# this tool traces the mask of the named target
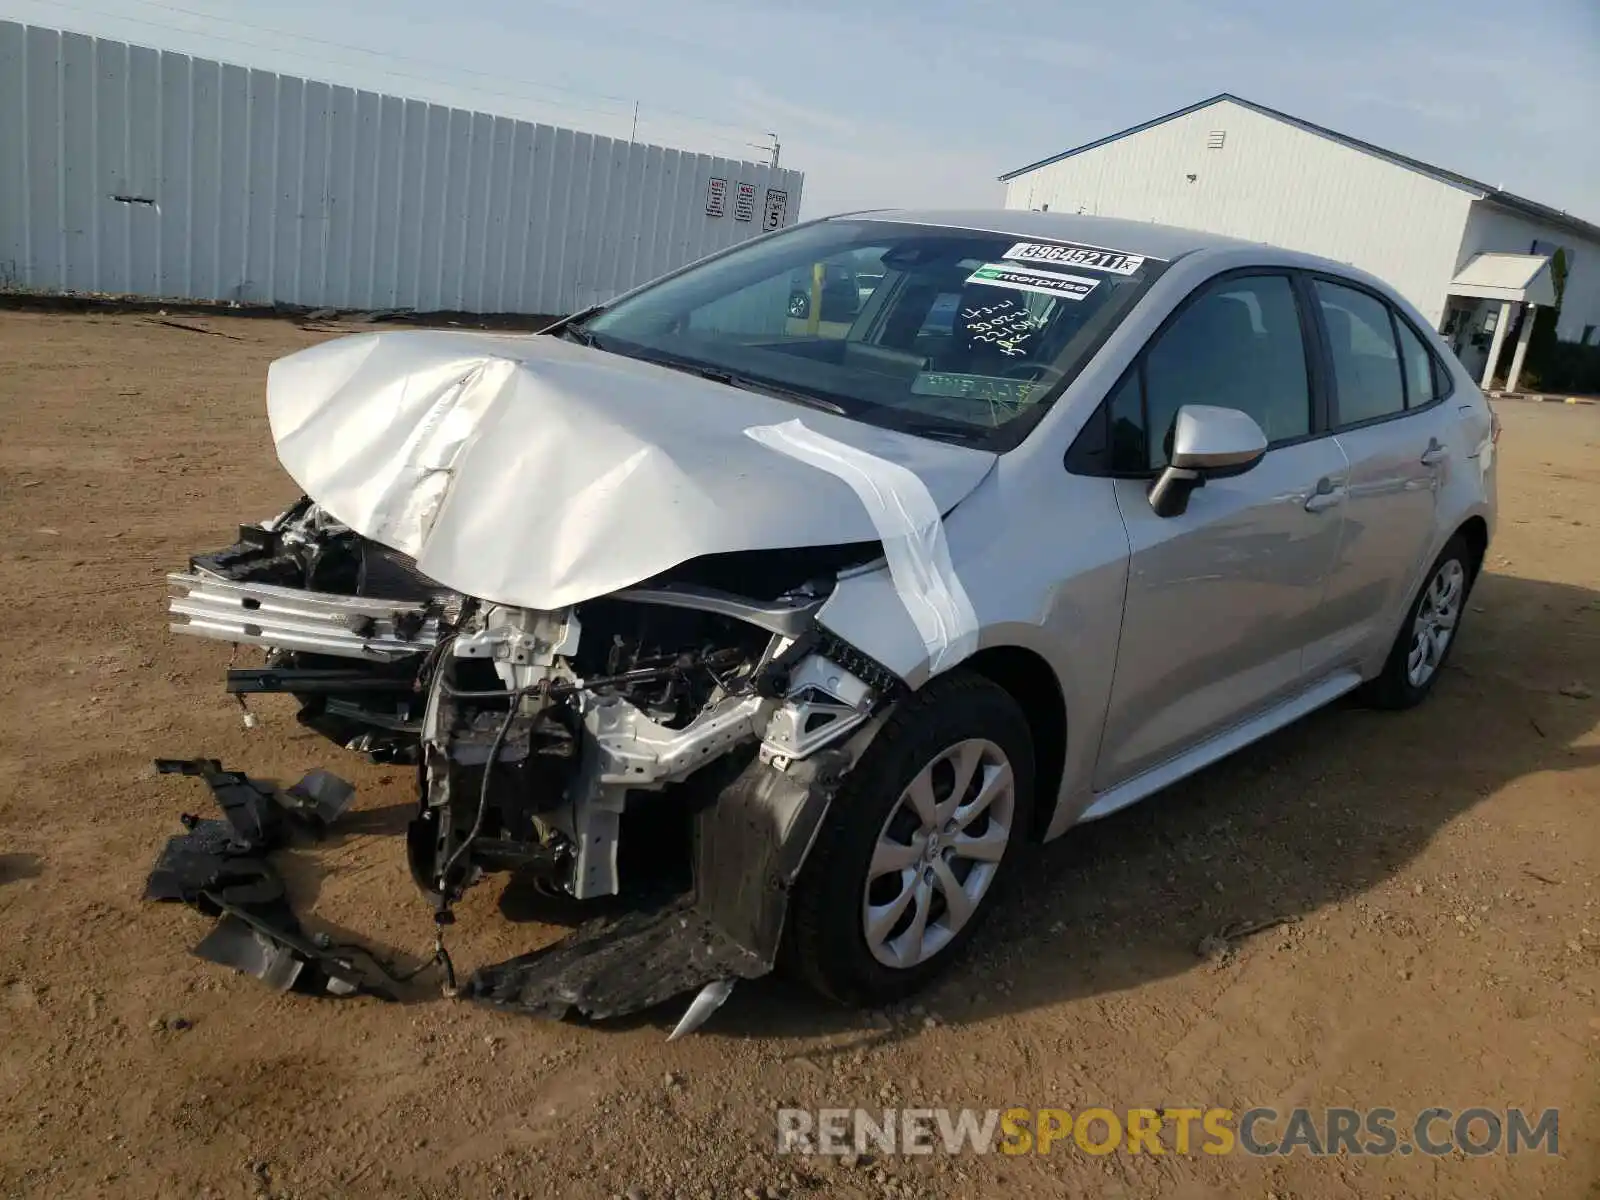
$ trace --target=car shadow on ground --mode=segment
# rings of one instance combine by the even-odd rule
[[[1406,867],[1447,824],[1511,781],[1539,771],[1568,771],[1600,763],[1600,744],[1576,745],[1600,720],[1600,633],[1600,593],[1572,586],[1486,573],[1471,595],[1460,644],[1427,703],[1402,713],[1368,711],[1353,698],[1323,710],[1133,807],[1075,830],[1039,850],[1007,890],[975,948],[931,994],[912,1000],[948,1024],[973,1022],[1127,988],[1206,967],[1206,958],[1224,952],[1230,931],[1294,922],[1367,891]],[[768,1038],[856,1030],[877,1041],[915,1034],[921,1020],[873,1020],[822,1003],[780,976],[738,989],[714,1022],[719,1034]]]

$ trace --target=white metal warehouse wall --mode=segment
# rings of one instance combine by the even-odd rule
[[[0,21],[0,290],[109,294],[330,307],[553,313],[575,310],[764,230],[770,201],[783,205],[778,224],[795,223],[804,177],[798,172],[642,144],[344,87],[51,29]],[[726,181],[723,216],[707,212],[711,179]]]
[[[1437,326],[1444,306],[1444,287],[1454,273],[1469,212],[1478,193],[1427,176],[1224,100],[1018,176],[1007,183],[1006,207],[1108,215],[1192,228],[1299,249],[1358,266],[1390,282]],[[1213,130],[1222,132],[1221,146],[1213,149]]]

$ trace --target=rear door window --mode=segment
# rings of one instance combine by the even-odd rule
[[[1397,318],[1396,323],[1404,367],[1407,407],[1413,409],[1425,406],[1439,397],[1434,359],[1416,332],[1402,319]]]
[[[1393,415],[1406,410],[1405,389],[1393,318],[1388,305],[1371,294],[1318,278],[1313,282],[1327,336],[1334,377],[1336,426],[1342,428]]]

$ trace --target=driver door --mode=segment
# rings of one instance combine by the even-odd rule
[[[1320,602],[1338,551],[1348,462],[1334,438],[1318,432],[1302,316],[1293,281],[1284,273],[1226,275],[1201,287],[1150,344],[1110,399],[1112,452],[1123,457],[1115,491],[1130,543],[1129,577],[1114,682],[1094,782],[1097,792],[1125,782],[1294,694],[1302,685],[1302,650],[1321,636]],[[1185,404],[1216,405],[1246,411],[1269,437],[1269,451],[1255,468],[1237,477],[1211,480],[1193,492],[1184,513],[1158,517],[1147,500],[1148,478],[1168,462],[1172,422]]]

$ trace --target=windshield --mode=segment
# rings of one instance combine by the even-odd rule
[[[1015,447],[1166,264],[1128,252],[985,232],[872,220],[828,220],[754,242],[657,283],[567,331],[600,349],[704,374],[713,379],[823,407],[870,424],[997,449]]]

